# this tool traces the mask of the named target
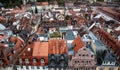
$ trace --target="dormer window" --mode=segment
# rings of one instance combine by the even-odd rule
[[[44,63],[45,61],[44,57],[43,59],[42,57],[40,60],[41,63]]]
[[[25,63],[28,64],[29,64],[29,59],[25,59]]]
[[[33,58],[33,63],[36,63],[37,61],[37,59],[35,58]]]
[[[22,64],[22,59],[19,59],[19,63]]]

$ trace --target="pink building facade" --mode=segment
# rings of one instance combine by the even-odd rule
[[[82,48],[78,50],[78,52],[74,55],[69,63],[69,68],[68,66],[69,70],[95,70],[96,66],[95,57],[93,53],[87,48],[86,47],[82,47]]]

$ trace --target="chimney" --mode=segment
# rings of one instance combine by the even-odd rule
[[[67,32],[63,32],[62,35],[62,39],[65,39],[66,33]]]

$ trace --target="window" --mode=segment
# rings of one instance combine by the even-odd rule
[[[45,61],[44,57],[43,59],[42,57],[40,60],[41,63],[44,63]]]
[[[112,67],[110,67],[109,70],[114,70],[114,68]]]
[[[89,64],[89,61],[86,61],[86,64]]]
[[[100,68],[100,70],[104,70],[104,68]]]
[[[84,57],[85,55],[86,54],[81,55]]]
[[[90,56],[93,58],[93,55]]]
[[[91,70],[94,70],[94,67],[91,67]]]
[[[90,64],[91,61],[86,61],[87,64]]]
[[[25,59],[25,63],[28,64],[29,64],[29,59]]]
[[[85,48],[82,50],[86,51],[86,48]]]
[[[37,61],[37,59],[35,58],[33,58],[33,63],[36,63]]]
[[[88,54],[85,55],[88,56]]]
[[[40,69],[39,65],[38,67],[37,65],[37,69]]]
[[[77,62],[78,61],[75,61],[75,65]]]
[[[28,65],[27,67],[26,65],[26,69],[29,69]]]
[[[80,67],[79,70],[82,70],[83,68],[84,67]]]
[[[74,68],[74,70],[78,70],[78,68]]]
[[[17,66],[16,64],[16,68],[19,68],[18,64]]]
[[[31,66],[31,69],[34,69],[34,66]]]
[[[88,67],[86,67],[85,70],[90,70],[90,68]]]
[[[81,62],[84,63],[84,61]]]
[[[19,63],[22,64],[22,59],[19,59]]]
[[[23,69],[23,66],[21,66],[21,69]]]

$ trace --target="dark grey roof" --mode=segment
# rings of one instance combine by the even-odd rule
[[[93,48],[89,45],[85,46],[90,49],[91,53],[95,54],[94,53],[94,52]]]
[[[66,34],[65,38],[68,40],[74,40],[75,37],[72,30],[61,30],[61,32],[66,32]]]
[[[0,7],[3,7],[3,5],[0,1]]]
[[[107,52],[107,53],[104,59],[104,62],[116,62],[116,58],[114,54]]]
[[[0,23],[0,30],[3,30],[7,28],[4,26],[4,25]]]
[[[40,34],[37,36],[44,37],[48,37],[48,34]]]

